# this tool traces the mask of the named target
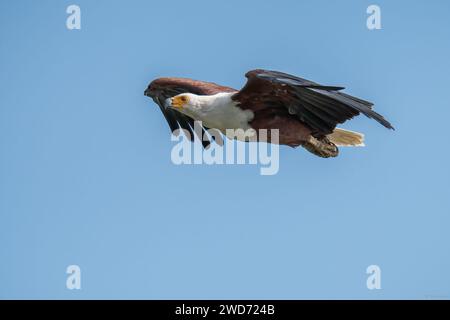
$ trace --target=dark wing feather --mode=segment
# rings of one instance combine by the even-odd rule
[[[295,116],[312,129],[314,135],[319,136],[330,134],[335,128],[337,124],[342,123],[361,113],[375,120],[387,128],[393,129],[392,125],[381,115],[372,110],[373,103],[339,92],[344,87],[328,86],[324,86],[314,82],[281,72],[261,70],[251,70],[246,75],[248,80],[245,86],[233,96],[233,99],[239,103],[241,108],[246,109],[250,109],[255,112],[268,108],[286,108],[290,114]]]
[[[158,106],[166,119],[172,132],[173,132],[179,128],[189,131],[192,142],[194,139],[194,120],[191,118],[173,109],[166,109],[164,105],[166,99],[184,93],[191,93],[199,95],[210,95],[222,92],[235,92],[236,90],[231,88],[222,86],[212,83],[182,78],[160,78],[151,82],[147,89],[145,91],[145,95],[151,97]],[[205,148],[210,144],[210,140],[203,141],[202,137],[198,137]],[[204,132],[209,129],[203,126],[202,131],[202,135],[207,138],[208,136]]]

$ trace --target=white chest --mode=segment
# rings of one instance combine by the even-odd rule
[[[249,122],[253,119],[254,115],[252,111],[248,110],[243,110],[235,105],[237,104],[230,97],[235,93],[220,93],[213,96],[209,96],[208,99],[196,115],[197,120],[201,120],[206,127],[219,129],[223,132],[227,129],[241,129],[246,130],[251,128]]]

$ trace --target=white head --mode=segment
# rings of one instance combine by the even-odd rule
[[[194,95],[196,94],[187,93],[183,93],[167,99],[165,102],[165,107],[168,108],[172,108],[177,110],[178,111],[182,112],[186,110],[190,111],[194,111],[199,109],[205,104],[202,100],[202,96]]]
[[[190,93],[183,93],[167,99],[165,102],[165,108],[171,108],[187,115],[197,120],[201,120],[201,118],[207,114],[216,107],[220,94],[212,95],[198,95]]]

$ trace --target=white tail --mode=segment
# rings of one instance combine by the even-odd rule
[[[365,146],[364,141],[364,134],[347,130],[336,128],[333,132],[332,134],[327,135],[327,138],[337,146]]]

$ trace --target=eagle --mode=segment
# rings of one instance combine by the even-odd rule
[[[342,92],[345,87],[324,85],[282,72],[257,69],[246,73],[247,82],[243,88],[239,90],[213,83],[185,78],[167,77],[155,79],[149,84],[144,93],[158,105],[169,125],[172,132],[182,129],[189,133],[189,137],[193,141],[196,134],[206,149],[214,138],[210,138],[205,133],[211,129],[218,130],[225,135],[228,129],[250,130],[256,137],[256,141],[261,141],[259,130],[278,130],[278,139],[276,143],[293,147],[301,146],[310,152],[320,157],[326,158],[338,156],[340,146],[364,146],[364,134],[339,128],[336,126],[362,113],[366,116],[375,120],[388,129],[394,129],[392,125],[381,115],[373,110],[373,103],[361,99]],[[194,132],[194,124],[197,120],[201,125],[201,132]],[[270,138],[264,142],[274,143]],[[243,137],[243,141],[248,141],[248,137]]]

